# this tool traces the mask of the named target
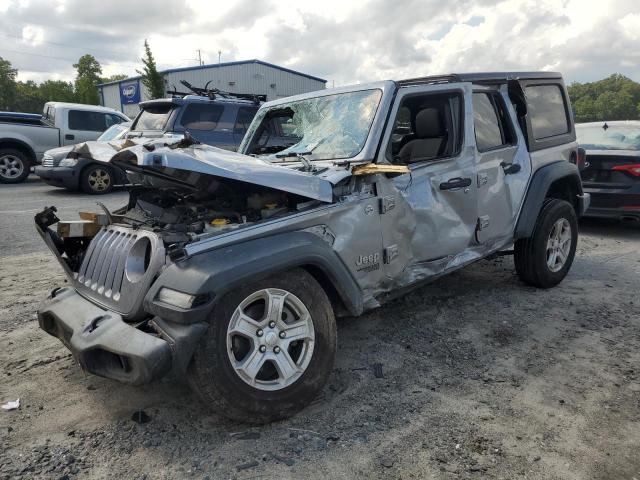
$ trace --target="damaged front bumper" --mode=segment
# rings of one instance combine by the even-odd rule
[[[46,332],[56,337],[67,347],[84,370],[96,375],[135,385],[145,384],[162,377],[173,368],[184,370],[199,338],[206,328],[203,324],[181,325],[173,325],[157,317],[143,323],[145,330],[125,322],[119,314],[100,308],[84,298],[72,288],[65,288],[54,291],[38,311],[39,326]]]

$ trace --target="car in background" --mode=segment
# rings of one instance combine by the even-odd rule
[[[584,149],[584,158],[580,161],[582,179],[584,191],[591,194],[591,203],[586,215],[590,216],[620,218],[618,219],[640,221],[640,121],[611,121],[576,124],[576,135],[581,148]]]
[[[43,156],[42,165],[35,168],[35,174],[48,184],[54,186],[74,190],[80,190],[92,194],[105,194],[112,190],[115,185],[121,185],[129,183],[126,172],[119,168],[99,162],[89,158],[66,158],[73,149],[73,145],[48,150]],[[105,142],[122,139],[128,132],[132,122],[125,122],[111,126],[96,140]]]
[[[201,143],[232,151],[236,151],[260,106],[261,96],[225,92],[194,87],[186,82],[182,82],[191,92],[168,91],[171,97],[146,101],[139,103],[141,110],[136,117],[127,137],[157,138],[161,137],[180,138],[188,136]],[[272,121],[261,137],[264,154],[271,149],[277,150],[294,144],[299,140],[289,135],[279,122]]]
[[[131,120],[123,114],[110,108],[100,106],[57,102],[47,102],[44,106],[42,115],[8,112],[0,112],[0,183],[18,183],[24,181],[34,166],[39,163],[45,151],[54,148],[97,139],[105,130],[115,124]]]

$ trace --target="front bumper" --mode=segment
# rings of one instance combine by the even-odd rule
[[[83,369],[93,374],[136,385],[148,383],[165,375],[172,368],[172,339],[166,335],[150,333],[140,330],[125,322],[119,314],[98,307],[81,296],[73,288],[64,288],[53,292],[38,311],[38,319],[40,327],[49,334],[58,338],[71,352]]]
[[[79,176],[78,174],[79,170],[75,167],[46,167],[39,165],[35,167],[35,174],[48,184],[53,186],[70,189],[77,189],[79,186]]]

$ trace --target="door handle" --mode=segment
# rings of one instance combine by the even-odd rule
[[[75,136],[71,134],[66,134],[65,137],[66,140],[74,140],[75,138]]]
[[[521,169],[521,165],[519,164],[502,162],[500,165],[503,168],[505,175],[514,174],[518,173]]]
[[[450,190],[462,188],[471,186],[472,180],[469,178],[456,177],[448,180],[449,181],[444,182],[439,185],[440,190]]]

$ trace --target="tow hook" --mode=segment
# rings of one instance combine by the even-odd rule
[[[106,315],[100,315],[100,316],[93,318],[85,328],[84,331],[87,333],[91,333],[97,329],[99,325],[100,322],[109,317]]]

